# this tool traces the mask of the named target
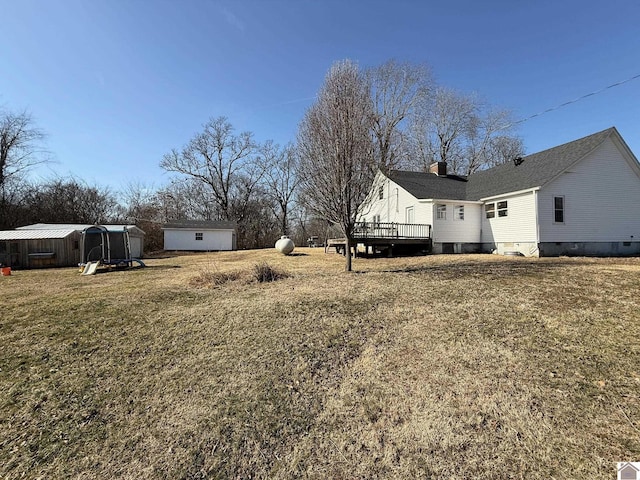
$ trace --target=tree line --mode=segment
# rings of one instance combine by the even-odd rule
[[[237,221],[239,248],[258,248],[272,245],[279,235],[288,234],[299,244],[311,236],[324,237],[331,226],[347,237],[351,234],[359,206],[364,200],[376,170],[404,169],[426,171],[433,162],[447,162],[450,172],[463,175],[510,160],[523,153],[522,141],[512,133],[510,112],[490,106],[475,95],[455,91],[437,84],[427,66],[391,61],[372,68],[362,68],[347,59],[335,63],[330,69],[314,103],[308,108],[300,124],[295,142],[282,146],[270,141],[259,143],[252,132],[236,130],[225,116],[213,117],[181,147],[172,148],[159,162],[159,167],[173,175],[168,183],[158,188],[132,182],[116,192],[107,188],[88,184],[76,178],[56,178],[33,183],[28,180],[28,170],[47,159],[42,149],[44,135],[28,113],[0,109],[0,229],[6,229],[30,223],[135,223],[147,232],[147,244],[150,249],[162,248],[161,223],[177,219]]]

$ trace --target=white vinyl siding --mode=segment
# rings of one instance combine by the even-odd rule
[[[540,242],[619,242],[640,240],[640,179],[627,160],[634,162],[636,160],[624,156],[622,146],[618,149],[616,140],[609,138],[583,160],[539,191],[539,204]],[[564,196],[564,224],[555,222],[554,197]]]
[[[445,205],[452,211],[458,207],[463,207],[464,215],[464,221],[456,220],[455,218],[446,220],[437,220],[432,223],[433,227],[432,234],[434,243],[480,243],[480,233],[483,211],[483,205],[471,202],[462,204],[458,201],[453,202]],[[431,204],[435,215],[436,205]],[[444,205],[441,201],[437,205]]]
[[[394,182],[380,173],[379,172],[374,181],[368,201],[363,204],[360,208],[360,214],[359,221],[369,221],[373,217],[378,218],[380,222],[385,223],[395,222],[396,223],[406,223],[406,211],[407,207],[414,207],[414,223],[421,224],[431,224],[431,212],[423,204],[419,204],[416,198]],[[380,199],[380,191],[382,187],[384,199]]]
[[[486,202],[487,204],[494,203],[496,207],[496,215],[492,218],[486,218],[486,214],[482,217],[482,242],[489,244],[493,243],[516,242],[536,242],[537,233],[535,213],[535,195],[532,191],[521,194],[494,199]],[[504,211],[507,215],[500,216],[500,211]],[[502,202],[507,202],[505,206]],[[499,208],[499,204],[504,208]]]
[[[225,250],[233,250],[233,230],[198,230],[197,232],[192,229],[183,228],[185,229],[164,229],[164,250],[202,251]],[[202,239],[198,240],[197,234],[202,234]]]

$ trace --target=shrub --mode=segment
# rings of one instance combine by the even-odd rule
[[[289,274],[285,272],[273,267],[265,262],[259,264],[255,264],[253,268],[253,278],[260,283],[277,281],[278,280],[289,277]]]

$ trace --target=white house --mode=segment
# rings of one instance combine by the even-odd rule
[[[378,172],[367,200],[361,207],[361,221],[369,223],[430,224],[433,253],[496,252],[518,252],[526,256],[578,255],[636,255],[640,253],[640,164],[614,127],[601,132],[464,177],[446,174],[446,164],[436,162],[428,172],[391,171],[388,175]]]
[[[163,225],[164,237],[164,250],[205,251],[236,250],[236,223],[224,221],[175,221]]]

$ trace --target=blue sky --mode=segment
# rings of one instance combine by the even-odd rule
[[[227,116],[238,131],[250,130],[260,142],[271,138],[281,144],[294,140],[298,125],[333,61],[349,58],[364,66],[378,65],[391,58],[429,65],[439,83],[462,91],[478,93],[489,102],[512,110],[516,118],[524,118],[640,73],[640,3],[635,0],[591,1],[497,1],[447,0],[341,1],[73,0],[0,0],[3,39],[0,43],[0,103],[13,110],[28,109],[48,136],[47,147],[56,162],[34,172],[34,176],[69,175],[116,189],[134,180],[159,186],[170,178],[158,166],[163,154],[186,143],[210,117]],[[640,78],[576,103],[522,123],[518,131],[529,154],[615,125],[636,155],[640,157]]]

